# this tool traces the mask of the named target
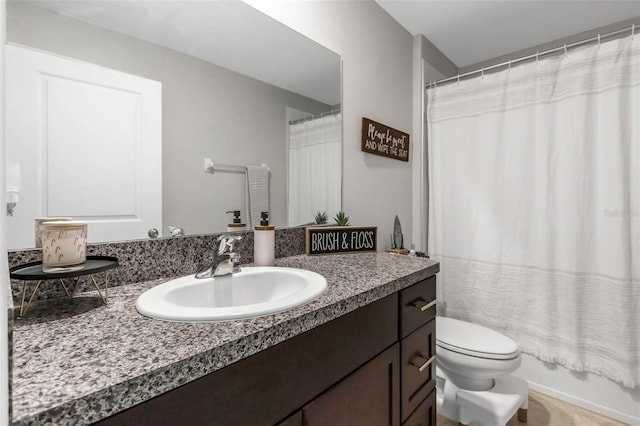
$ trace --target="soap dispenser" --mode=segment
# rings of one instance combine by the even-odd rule
[[[246,229],[246,224],[242,223],[240,216],[240,210],[231,210],[233,211],[228,211],[225,213],[229,213],[233,214],[233,222],[228,224],[227,227],[227,231],[230,232],[236,232],[245,231]]]
[[[269,224],[269,213],[264,211],[261,214],[260,226],[255,226],[254,237],[254,266],[274,266],[275,252],[275,233],[274,226]]]

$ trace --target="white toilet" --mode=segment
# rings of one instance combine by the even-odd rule
[[[513,340],[491,329],[467,322],[445,317],[437,317],[436,326],[436,376],[438,413],[464,425],[471,423],[492,426],[504,425],[517,411],[520,422],[526,422],[528,401],[528,386],[526,381],[509,375],[520,366],[521,358],[517,345]]]

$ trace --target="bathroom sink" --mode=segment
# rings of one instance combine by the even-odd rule
[[[198,279],[191,275],[175,279],[161,284],[146,291],[139,296],[136,303],[136,309],[143,315],[162,320],[196,322],[241,319],[284,311],[305,304],[316,298],[327,289],[327,280],[317,273],[301,269],[274,267],[243,267],[241,272],[212,278]]]

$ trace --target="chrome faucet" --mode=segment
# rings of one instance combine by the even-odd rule
[[[180,227],[168,226],[168,229],[171,237],[183,237],[185,236],[183,228]]]
[[[202,279],[226,275],[235,273],[241,270],[238,264],[240,257],[237,253],[233,252],[234,245],[236,241],[241,240],[242,236],[236,236],[222,235],[217,240],[218,245],[216,250],[214,252],[214,262],[208,267],[195,274],[195,278]]]

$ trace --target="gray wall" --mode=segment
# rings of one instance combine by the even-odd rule
[[[412,36],[373,1],[322,1],[294,2],[283,0],[249,1],[255,7],[328,48],[342,56],[343,64],[343,208],[354,225],[378,225],[379,251],[388,248],[395,214],[401,219],[406,246],[411,243],[412,227],[412,164],[415,160],[414,152],[415,138],[412,132]],[[410,162],[405,162],[364,153],[360,150],[362,117],[366,117],[411,134]]]
[[[261,82],[187,55],[19,2],[7,2],[7,28],[9,41],[89,62],[162,82],[163,98],[163,220],[165,233],[167,225],[182,226],[190,235],[224,230],[230,218],[224,211],[241,208],[245,220],[244,201],[245,176],[241,174],[225,173],[207,174],[203,173],[203,159],[209,156],[217,163],[238,164],[267,164],[271,170],[271,216],[276,226],[284,226],[286,219],[285,106],[315,113],[327,110],[329,106]]]
[[[636,26],[636,33],[638,33],[640,25],[640,17],[636,17],[631,19],[615,23],[602,27],[580,33],[539,45],[531,47],[467,66],[460,68],[460,74],[478,70],[483,67],[487,67],[515,59],[531,55],[561,46],[581,41],[604,34],[626,28],[630,28],[634,23]]]

